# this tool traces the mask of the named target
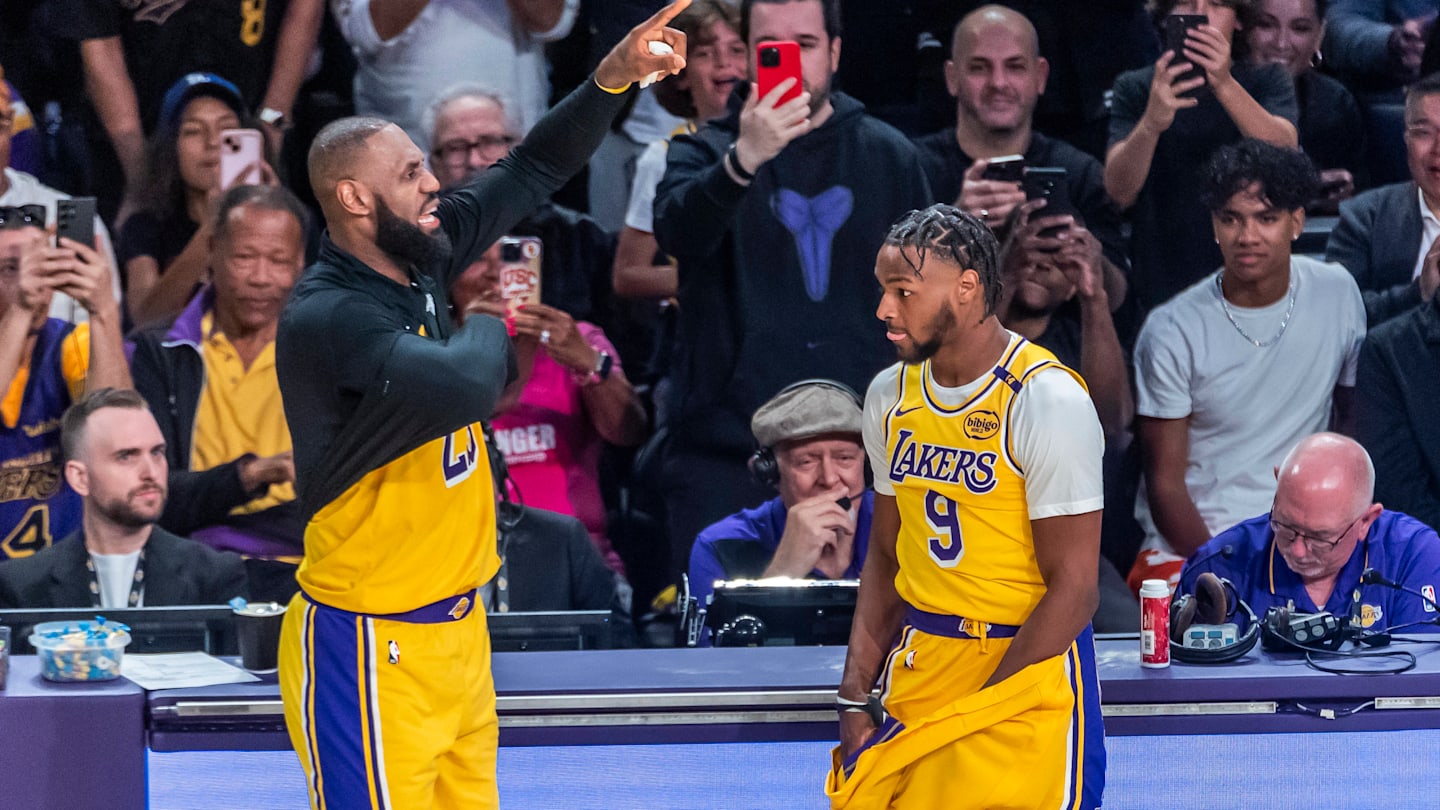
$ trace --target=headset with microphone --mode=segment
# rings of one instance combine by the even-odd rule
[[[1230,581],[1208,571],[1198,575],[1194,593],[1181,596],[1172,603],[1170,617],[1170,642],[1171,658],[1182,663],[1211,665],[1231,663],[1241,658],[1254,648],[1260,637],[1261,623]],[[1236,616],[1238,610],[1248,619],[1246,630],[1233,643],[1202,647],[1186,646],[1183,641],[1186,632],[1194,626],[1208,625],[1217,626],[1225,624]],[[1215,554],[1233,553],[1233,547],[1226,546]]]
[[[760,486],[772,489],[778,488],[780,480],[779,465],[772,447],[764,446],[756,450],[748,462],[748,467],[753,478]],[[778,398],[786,394],[808,387],[816,387],[834,390],[844,394],[855,403],[856,407],[863,411],[865,401],[853,388],[841,382],[825,378],[808,378],[783,387],[771,400]]]

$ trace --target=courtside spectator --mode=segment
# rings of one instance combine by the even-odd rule
[[[1128,578],[1133,590],[1147,577],[1177,581],[1183,560],[1220,531],[1267,510],[1274,493],[1273,469],[1299,440],[1332,424],[1346,425],[1360,344],[1365,334],[1363,302],[1351,276],[1338,266],[1291,254],[1291,244],[1303,231],[1304,211],[1318,184],[1311,162],[1300,152],[1249,139],[1221,148],[1206,166],[1199,193],[1212,212],[1212,231],[1224,258],[1223,266],[1152,312],[1143,326],[1136,346],[1137,432],[1144,459],[1144,483],[1135,511],[1147,537]]]
[[[1375,462],[1375,497],[1387,506],[1410,515],[1433,527],[1440,527],[1440,406],[1440,304],[1433,298],[1370,330],[1361,351],[1356,383],[1355,436],[1365,447]]]
[[[56,202],[62,199],[69,199],[69,195],[44,185],[33,174],[17,169],[11,161],[12,149],[17,145],[14,134],[20,115],[27,115],[16,102],[7,83],[0,82],[0,207],[17,208],[34,205],[43,206],[45,222],[54,222],[56,218]],[[50,317],[75,322],[85,320],[88,316],[84,308],[68,295],[57,291],[51,300]],[[102,254],[112,267],[116,265],[109,234],[98,215],[94,219],[95,243],[92,247]],[[122,297],[118,274],[112,273],[111,290],[116,302]]]
[[[191,73],[180,79],[166,92],[157,129],[146,150],[146,172],[143,184],[134,193],[138,210],[121,228],[118,251],[125,278],[125,296],[129,316],[139,328],[170,324],[205,280],[209,269],[214,203],[224,190],[219,187],[220,134],[223,130],[246,126],[250,121],[237,86],[213,73]],[[268,183],[276,182],[268,164],[262,164],[262,175]]]
[[[871,318],[875,300],[872,264],[891,222],[906,211],[927,206],[932,199],[914,148],[897,131],[868,116],[859,102],[831,88],[841,49],[837,0],[743,0],[740,31],[752,55],[761,42],[786,39],[800,43],[803,93],[785,103],[777,103],[791,85],[788,80],[762,98],[753,85],[732,97],[728,115],[671,142],[666,173],[656,193],[654,230],[660,248],[678,260],[680,313],[668,409],[670,442],[661,462],[672,550],[671,567],[677,574],[689,558],[690,543],[702,527],[768,494],[750,481],[745,462],[752,449],[748,420],[759,405],[796,380],[816,376],[836,379],[860,390],[891,359],[891,349]]]
[[[1411,180],[1372,189],[1341,205],[1340,220],[1331,233],[1326,248],[1326,260],[1343,264],[1355,277],[1365,299],[1368,323],[1374,327],[1432,300],[1440,283],[1440,256],[1435,253],[1440,226],[1440,134],[1440,74],[1417,81],[1406,93],[1404,142]]]
[[[1353,196],[1356,188],[1356,179],[1365,163],[1364,124],[1359,106],[1351,92],[1340,82],[1317,69],[1322,63],[1321,43],[1326,29],[1325,16],[1328,0],[1258,0],[1251,23],[1244,32],[1249,46],[1251,61],[1260,64],[1272,63],[1282,65],[1294,80],[1299,116],[1297,125],[1299,144],[1320,170],[1321,196],[1316,202],[1320,209],[1333,213],[1340,200]]]
[[[1131,288],[1144,310],[1152,309],[1216,269],[1222,257],[1213,241],[1210,216],[1197,194],[1198,174],[1216,148],[1248,137],[1291,148],[1298,144],[1295,124],[1298,114],[1292,81],[1281,65],[1255,65],[1245,62],[1244,39],[1235,39],[1241,10],[1248,10],[1255,0],[1155,0],[1150,7],[1157,26],[1170,14],[1205,15],[1210,21],[1189,33],[1183,55],[1203,71],[1203,77],[1182,79],[1192,66],[1174,61],[1177,55],[1167,51],[1154,65],[1120,75],[1114,85],[1104,183],[1112,199],[1130,214],[1133,224],[1131,243]]]
[[[513,235],[532,236],[541,239],[541,295],[544,302],[583,320],[600,320],[611,297],[608,271],[614,257],[614,238],[588,216],[547,200],[510,230]],[[447,90],[428,107],[422,126],[429,135],[430,166],[445,191],[475,181],[486,170],[505,157],[520,140],[519,131],[503,98],[493,92],[475,84],[461,84]]]
[[[66,239],[59,247],[50,247],[46,237],[43,205],[26,208],[0,207],[0,395],[0,557],[18,558],[33,555],[80,526],[80,499],[66,483],[61,455],[61,418],[68,406],[85,392],[108,386],[128,388],[131,383],[122,345],[119,306],[112,294],[113,267],[102,254]],[[46,316],[57,291],[70,296],[90,313],[89,321],[78,325]]]
[[[533,2],[476,3],[469,0],[331,0],[331,11],[359,61],[355,81],[356,113],[377,115],[397,123],[417,143],[427,143],[420,126],[424,111],[435,91],[463,81],[480,82],[507,99],[521,134],[525,134],[548,108],[550,91],[544,45],[564,38],[574,24],[580,0],[538,0]]]
[[[510,478],[524,504],[573,516],[581,520],[612,569],[623,574],[623,565],[606,536],[605,510],[601,494],[598,464],[605,443],[631,448],[645,439],[646,413],[622,367],[617,351],[599,327],[576,319],[560,309],[542,304],[524,305],[512,316],[501,296],[499,243],[491,246],[454,281],[450,296],[461,323],[476,312],[505,320],[511,332],[519,374],[500,397],[493,420],[496,442],[506,461]]]
[[[275,372],[275,339],[280,313],[303,268],[306,211],[293,194],[277,186],[236,186],[218,199],[209,230],[212,279],[171,325],[138,334],[131,364],[136,387],[149,403],[166,442],[171,497],[159,524],[171,531],[244,556],[253,597],[285,604],[296,590],[295,571],[303,552],[304,522],[295,503],[292,442]]]
[[[64,418],[65,476],[69,485],[83,498],[83,525],[62,541],[28,558],[0,563],[0,608],[125,608],[174,605],[218,605],[248,593],[240,558],[169,533],[156,524],[166,502],[166,444],[144,401],[134,390],[105,388],[86,396],[67,411]]]

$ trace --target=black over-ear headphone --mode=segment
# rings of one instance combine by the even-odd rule
[[[1222,664],[1236,661],[1254,648],[1260,637],[1260,623],[1252,610],[1240,597],[1234,585],[1229,581],[1207,571],[1198,576],[1195,593],[1182,596],[1172,602],[1170,618],[1170,649],[1172,658],[1183,663],[1198,664]],[[1197,648],[1184,646],[1181,640],[1185,632],[1194,624],[1224,624],[1239,609],[1248,619],[1248,625],[1244,633],[1234,644],[1215,648]]]
[[[780,479],[778,462],[772,447],[759,447],[749,460],[748,466],[754,480],[764,488],[778,488]],[[832,379],[822,378],[808,378],[788,385],[781,389],[771,400],[801,388],[812,387],[830,388],[847,395],[863,413],[864,400],[854,389],[843,383]]]

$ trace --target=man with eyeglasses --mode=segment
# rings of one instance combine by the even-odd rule
[[[511,235],[539,237],[542,243],[541,266],[541,302],[564,311],[577,320],[599,321],[611,294],[610,275],[616,239],[591,217],[547,200],[510,230]],[[444,91],[428,108],[421,123],[430,140],[429,165],[445,190],[467,183],[504,158],[520,140],[504,99],[492,91],[478,84],[459,84]]]
[[[1271,512],[1245,521],[1217,535],[1191,556],[1183,569],[1177,593],[1193,593],[1199,574],[1208,571],[1230,580],[1257,615],[1292,601],[1299,612],[1327,611],[1343,618],[1352,616],[1354,592],[1360,590],[1358,615],[1365,631],[1437,631],[1436,585],[1440,583],[1440,539],[1434,530],[1410,516],[1390,510],[1373,501],[1375,470],[1365,449],[1352,439],[1329,432],[1310,435],[1295,446],[1276,470],[1277,488]],[[1365,570],[1372,569],[1400,587],[1359,583]]]
[[[1326,260],[1344,265],[1355,277],[1364,299],[1370,329],[1433,300],[1440,285],[1440,204],[1440,73],[1417,81],[1407,89],[1404,111],[1404,140],[1411,179],[1367,191],[1340,205],[1340,220],[1331,233],[1326,248]]]
[[[70,196],[40,183],[36,177],[9,167],[12,142],[12,127],[15,115],[15,106],[7,84],[0,81],[0,216],[10,220],[39,217],[41,221],[55,221],[56,202]],[[49,316],[64,321],[77,322],[86,321],[88,314],[83,306],[63,291],[57,291],[51,300]],[[95,247],[112,266],[116,265],[109,233],[98,216],[94,220]],[[111,289],[115,301],[120,301],[121,291],[118,274],[112,274]]]

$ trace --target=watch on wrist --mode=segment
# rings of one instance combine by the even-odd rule
[[[284,132],[292,127],[292,123],[287,115],[279,110],[269,107],[265,107],[260,110],[257,116],[261,122]]]
[[[596,383],[603,382],[609,378],[613,367],[613,357],[608,352],[600,351],[598,356],[596,365],[591,376],[591,382]]]

